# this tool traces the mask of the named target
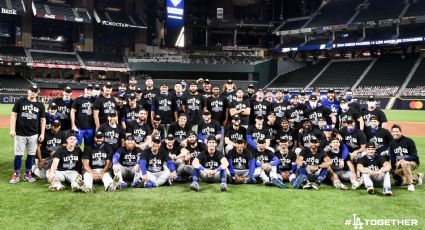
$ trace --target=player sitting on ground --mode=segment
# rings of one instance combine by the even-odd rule
[[[152,147],[144,151],[141,155],[138,161],[141,171],[141,178],[143,182],[143,187],[148,188],[156,187],[161,186],[167,183],[171,186],[171,180],[176,179],[176,174],[174,165],[167,151],[159,151],[164,149],[160,148],[161,143],[161,139],[159,135],[152,138]],[[141,183],[140,178],[134,182],[137,183]],[[163,167],[166,162],[167,167]]]
[[[253,176],[255,169],[255,161],[253,156],[251,152],[246,147],[244,139],[241,138],[236,140],[236,144],[234,149],[230,150],[227,157],[229,164],[228,171],[233,183],[239,184],[248,183],[257,183]]]
[[[187,144],[186,148],[182,149],[180,154],[176,157],[181,160],[177,161],[178,164],[177,169],[177,174],[179,178],[178,180],[180,180],[184,178],[193,174],[193,162],[197,157],[200,153],[206,151],[206,145],[198,140],[196,133],[193,131],[189,131],[187,140]]]
[[[319,189],[320,185],[326,177],[328,172],[328,168],[332,163],[329,157],[319,148],[320,144],[319,140],[313,136],[310,140],[310,147],[305,149],[299,154],[297,158],[296,163],[299,169],[298,172],[299,175],[296,180],[293,184],[293,189],[298,189],[303,182],[307,182],[303,187],[303,189],[308,189],[313,188],[317,190]],[[315,183],[311,183],[310,179],[315,180]]]
[[[284,136],[282,136],[279,140],[279,150],[275,153],[279,160],[280,161],[277,170],[278,174],[278,179],[284,181],[290,181],[291,183],[295,181],[296,177],[296,160],[297,156],[295,152],[289,149],[289,147],[290,141],[288,137]]]
[[[369,141],[366,145],[366,153],[368,154],[359,159],[357,167],[362,174],[366,189],[369,194],[374,194],[374,185],[383,186],[383,194],[388,196],[392,195],[391,189],[390,176],[391,165],[384,157],[377,154],[375,144]]]
[[[348,164],[352,162],[347,162],[348,154],[349,156],[348,150],[343,143],[341,147],[341,143],[338,138],[334,137],[331,141],[331,148],[325,152],[327,156],[331,159],[332,163],[329,169],[328,174],[331,180],[334,187],[345,190],[349,188],[340,181],[351,181],[353,186],[358,184],[355,178],[351,178],[351,172]]]
[[[50,191],[59,191],[65,189],[61,182],[67,182],[71,184],[72,191],[77,192],[77,191],[90,192],[90,191],[82,179],[82,177],[79,172],[81,169],[81,162],[82,152],[80,147],[76,146],[77,141],[77,137],[75,134],[71,134],[66,138],[67,143],[64,148],[59,148],[53,157],[52,167],[47,171],[47,177],[49,182],[51,182],[51,186],[49,188]]]
[[[401,127],[397,125],[393,125],[391,129],[392,135],[394,139],[390,143],[390,154],[391,158],[392,170],[396,170],[394,172],[395,185],[408,185],[407,191],[415,191],[414,182],[418,185],[422,184],[424,173],[419,173],[415,175],[412,175],[412,170],[416,169],[420,164],[415,143],[411,138],[405,137],[402,133]]]
[[[191,189],[195,191],[199,191],[199,179],[205,182],[209,183],[220,182],[220,191],[227,191],[227,174],[228,160],[224,157],[222,153],[216,149],[217,145],[217,142],[214,136],[209,136],[207,139],[207,147],[206,151],[201,152],[193,161],[193,181],[190,186]]]
[[[118,175],[120,183],[120,188],[124,188],[128,185],[123,180],[132,180],[133,182],[140,177],[139,173],[140,169],[137,163],[137,157],[142,153],[141,149],[137,147],[133,136],[130,135],[126,137],[125,143],[123,147],[121,147],[118,151],[114,153],[112,162],[113,166],[114,175]]]
[[[103,182],[104,187],[106,191],[114,192],[119,186],[119,177],[116,175],[113,180],[108,170],[111,168],[113,151],[110,146],[104,144],[104,134],[99,131],[95,133],[94,145],[85,147],[82,159],[83,165],[85,171],[84,176],[84,182],[89,190],[92,191],[93,189],[93,182]]]

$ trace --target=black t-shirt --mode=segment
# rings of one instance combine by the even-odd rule
[[[270,137],[269,133],[268,128],[264,126],[260,129],[259,129],[254,125],[252,125],[248,127],[247,131],[247,135],[251,135],[254,141],[257,142],[259,138],[264,139],[270,139]]]
[[[260,102],[256,100],[252,100],[254,101],[251,101],[251,115],[250,120],[252,125],[253,124],[255,123],[255,117],[259,115],[262,115],[265,119],[269,113],[271,108],[271,103],[265,100],[264,100]]]
[[[155,111],[155,115],[156,114],[161,116],[161,122],[164,124],[170,124],[175,121],[174,112],[178,111],[177,110],[177,105],[175,96],[172,94],[165,94],[167,95],[161,94],[157,94],[152,100],[152,111]]]
[[[206,100],[202,95],[198,94],[195,95],[189,94],[184,97],[182,105],[183,104],[185,107],[188,120],[187,122],[192,125],[197,125],[198,123],[201,119],[203,110],[206,105]]]
[[[314,109],[309,108],[305,110],[305,116],[310,119],[313,125],[317,126],[318,124],[318,119],[324,117],[322,118],[326,118],[327,121],[328,119],[328,118],[332,113],[332,111],[328,108],[324,106],[320,106]]]
[[[304,130],[304,132],[298,135],[298,141],[299,145],[301,145],[306,148],[309,148],[310,146],[310,139],[314,137],[316,137],[322,145],[325,139],[323,133],[318,129],[313,128],[312,130]]]
[[[262,152],[261,152],[257,149],[253,151],[253,155],[256,161],[264,164],[265,163],[270,163],[272,162],[274,157],[275,157],[274,153],[268,149],[266,149]]]
[[[99,129],[97,130],[103,132],[105,137],[105,145],[108,145],[115,151],[121,147],[122,143],[122,139],[124,139],[125,135],[124,131],[120,126],[116,125],[116,127],[112,127],[107,123],[102,125],[101,125]]]
[[[65,148],[59,148],[56,152],[54,156],[54,158],[55,158],[59,159],[59,163],[57,169],[59,171],[73,170],[77,171],[81,171],[82,164],[81,163],[82,152],[80,148],[81,147],[75,147],[73,151],[69,151]]]
[[[334,150],[330,149],[327,152],[326,150],[326,155],[330,158],[332,162],[331,167],[334,171],[345,170],[343,171],[349,170],[348,166],[346,162],[347,162],[348,157],[345,159],[343,159],[342,154],[343,154],[343,150],[342,145],[336,153]],[[344,160],[345,163],[343,169],[339,169],[339,164],[340,160]]]
[[[61,130],[65,130],[63,131],[70,130],[71,128],[71,123],[70,116],[71,108],[73,104],[73,100],[71,99],[67,101],[64,101],[63,98],[56,98],[52,101],[57,104],[58,109],[59,110],[57,110],[60,116],[61,126]]]
[[[206,150],[202,152],[196,157],[199,161],[201,165],[207,169],[213,170],[218,168],[221,164],[221,160],[223,157],[223,155],[221,151],[215,150],[215,153],[211,157],[207,151],[208,150]]]
[[[116,152],[120,155],[119,158],[119,164],[123,165],[121,166],[131,167],[136,165],[137,163],[138,157],[140,157],[142,153],[142,151],[140,148],[136,147],[132,150],[129,150],[125,148],[127,147],[122,147]]]
[[[227,137],[233,142],[234,142],[239,139],[244,138],[242,139],[246,139],[246,130],[245,128],[241,126],[236,130],[233,128],[233,125],[228,125],[225,130],[225,137]]]
[[[366,155],[359,159],[357,163],[363,165],[363,167],[367,168],[373,171],[379,171],[383,166],[386,161],[385,157],[375,154],[374,157],[369,157],[371,156]]]
[[[66,143],[66,137],[65,132],[64,132],[60,130],[59,131],[56,135],[51,132],[50,131],[46,132],[45,137],[42,143],[41,144],[41,155],[43,159],[46,158],[51,157],[50,153],[54,151],[56,151],[60,148],[62,144]]]
[[[250,108],[249,102],[245,100],[239,101],[234,100],[230,105],[230,108],[233,108],[237,110],[241,110],[245,109]],[[240,118],[240,125],[248,125],[249,123],[249,115],[242,115],[242,113],[239,114]]]
[[[140,123],[139,124],[139,120],[136,120],[129,122],[126,128],[126,129],[125,133],[133,135],[136,143],[138,144],[144,142],[147,136],[151,135],[152,131],[152,130],[149,125],[146,122]]]
[[[39,102],[31,102],[26,98],[22,98],[17,100],[14,105],[12,111],[17,113],[16,128],[15,127],[16,135],[21,136],[31,136],[36,135],[40,133],[40,119],[45,117],[45,108],[43,104]]]
[[[205,138],[209,136],[210,135],[217,135],[218,130],[219,131],[221,132],[221,126],[219,122],[215,120],[211,120],[211,122],[207,124],[203,121],[201,121],[198,127],[198,133],[201,133]]]
[[[175,141],[174,140],[173,148],[169,149],[166,144],[165,142],[162,142],[160,147],[160,151],[164,151],[168,153],[169,157],[171,155],[176,155],[176,156],[180,154],[181,150],[181,148],[179,144]]]
[[[120,118],[121,121],[125,121],[127,126],[130,122],[138,119],[138,114],[141,108],[140,106],[136,105],[136,106],[132,108],[128,105],[124,105],[121,111]]]
[[[242,153],[238,153],[235,148],[228,152],[228,160],[232,162],[233,168],[237,170],[242,170],[249,169],[249,161],[253,159],[254,158],[252,154],[248,149],[244,149]]]
[[[326,155],[326,153],[322,150],[318,149],[316,153],[314,155],[309,148],[306,148],[298,155],[303,157],[303,161],[305,161],[307,165],[316,166],[317,166],[323,163],[325,159]]]
[[[281,121],[285,116],[285,112],[288,108],[289,104],[285,101],[281,102],[275,102],[271,104],[271,111],[273,111],[275,113],[276,117],[276,124],[279,124],[279,126]]]
[[[211,112],[211,118],[221,123],[221,125],[224,121],[226,116],[226,110],[228,107],[228,102],[225,97],[220,96],[216,98],[212,97],[209,97],[207,100],[207,110]]]
[[[356,128],[354,132],[349,132],[347,128],[346,127],[340,130],[341,137],[342,135],[344,142],[344,143],[347,147],[350,153],[354,151],[359,149],[361,146],[362,145],[366,144],[367,141],[366,136],[362,130],[357,129]]]
[[[183,113],[182,105],[183,101],[183,95],[184,94],[180,95],[175,94],[176,98],[176,106],[178,114]]]
[[[237,96],[236,98],[236,92],[229,92],[231,93],[224,92],[226,93],[222,93],[222,96],[226,98],[229,104],[236,100]]]
[[[288,142],[288,146],[291,150],[298,138],[298,133],[295,129],[291,128],[286,131],[282,129],[279,129],[276,135],[276,139],[279,140],[282,138],[285,138],[289,140],[291,142]]]
[[[286,115],[285,115],[289,120],[293,120],[294,124],[294,127],[298,130],[301,126],[301,122],[304,120],[305,116],[305,110],[307,109],[306,105],[302,104],[298,104],[296,107],[290,106],[292,107],[285,111]]]
[[[279,159],[280,163],[278,167],[278,170],[282,172],[289,171],[292,169],[292,163],[295,163],[297,157],[296,153],[290,150],[286,153],[284,153],[284,154],[279,151],[275,154],[278,159]]]
[[[82,130],[89,129],[94,129],[95,125],[93,115],[93,98],[89,98],[81,96],[81,97],[76,98],[72,106],[72,108],[76,110],[75,115],[75,125],[80,129],[84,129]]]
[[[186,148],[188,151],[191,158],[189,161],[190,164],[192,164],[193,160],[201,153],[207,150],[207,148],[205,144],[201,142],[198,141],[196,146],[194,147],[188,144],[188,146]]]
[[[155,88],[154,88],[151,90],[146,89],[142,90],[143,100],[144,98],[147,104],[144,108],[148,111],[151,111],[152,100],[156,95],[160,94],[160,93],[159,89]]]
[[[393,138],[391,134],[387,129],[381,128],[375,131],[368,127],[367,129],[366,127],[366,132],[367,140],[374,143],[377,149],[377,153],[381,153],[383,151],[387,150],[389,144]]]
[[[350,108],[349,110],[345,112],[342,110],[341,109],[340,116],[341,119],[340,119],[342,123],[346,123],[346,120],[350,119],[350,118],[356,122],[356,127],[359,128],[360,123],[358,121],[359,118],[362,117],[362,116],[359,111],[358,111],[354,109]]]
[[[141,160],[146,160],[147,168],[148,172],[156,173],[164,170],[164,163],[166,163],[170,159],[169,155],[167,151],[161,151],[161,149],[155,154],[153,153],[151,149],[147,149],[147,150],[143,152],[141,156]]]
[[[417,151],[416,146],[414,142],[411,138],[403,136],[400,136],[402,137],[398,140],[393,139],[389,144],[391,149],[395,154],[396,156],[396,160],[401,160],[415,153],[417,154]],[[415,162],[416,162],[418,166],[420,162],[418,156],[414,161]]]
[[[162,139],[165,138],[165,125],[161,124],[155,128],[151,123],[149,126],[151,130],[151,135],[152,133],[155,129],[158,130],[159,134],[159,135]]]
[[[175,122],[171,124],[168,129],[168,134],[172,134],[177,142],[180,143],[184,140],[186,139],[188,134],[191,129],[191,125],[187,124],[183,127],[183,128],[179,126],[177,122]]]
[[[86,146],[82,157],[83,160],[89,160],[89,164],[91,169],[103,169],[106,165],[108,160],[112,161],[112,157],[114,153],[110,146],[103,144],[99,146],[95,145],[96,146]]]
[[[381,109],[377,108],[376,107],[373,111],[365,110],[362,113],[363,118],[365,123],[365,126],[369,127],[370,125],[370,119],[372,116],[376,116],[379,122],[379,125],[381,128],[382,124],[388,121],[385,114]]]
[[[102,95],[100,95],[95,99],[93,107],[93,110],[98,110],[99,112],[99,120],[100,124],[103,124],[107,122],[107,118],[109,114],[113,114],[113,113],[117,112],[117,104],[114,98],[113,97],[107,98]]]
[[[268,122],[265,126],[269,133],[269,136],[271,140],[271,146],[274,146],[276,143],[276,136],[279,128],[277,124],[268,124]]]
[[[351,102],[348,104],[349,108],[356,110],[360,113],[361,111],[361,107],[359,103],[355,102]]]

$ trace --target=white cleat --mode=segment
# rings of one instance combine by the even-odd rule
[[[418,173],[418,178],[417,185],[422,185],[424,176],[424,173]]]
[[[409,185],[408,184],[407,191],[414,192],[415,192],[415,188],[413,184]]]
[[[75,192],[82,191],[83,186],[85,186],[81,175],[78,175],[75,180],[72,187],[72,191]]]

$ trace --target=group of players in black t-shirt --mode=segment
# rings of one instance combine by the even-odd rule
[[[36,152],[36,161],[30,172],[26,171],[33,182],[32,173],[43,179],[47,179],[53,184],[48,188],[53,191],[64,189],[61,182],[69,182],[74,191],[92,192],[94,181],[103,183],[107,192],[127,187],[126,180],[134,187],[150,188],[187,180],[191,181],[190,188],[199,191],[199,181],[219,182],[221,191],[227,191],[227,183],[260,183],[285,189],[288,181],[294,189],[319,189],[321,183],[328,181],[340,189],[349,189],[343,182],[350,182],[352,189],[357,189],[364,185],[369,193],[374,193],[374,186],[382,186],[384,195],[392,195],[390,179],[392,173],[395,185],[406,185],[409,191],[415,191],[414,184],[422,184],[423,173],[413,174],[412,170],[420,165],[415,143],[410,138],[403,136],[401,127],[394,125],[388,131],[386,115],[376,105],[374,97],[368,97],[367,108],[362,110],[349,90],[338,100],[333,89],[328,90],[326,96],[322,98],[318,89],[314,89],[310,96],[303,92],[290,95],[288,91],[282,90],[266,94],[261,88],[255,92],[254,86],[250,84],[246,90],[240,89],[229,79],[221,91],[219,86],[212,86],[208,80],[203,81],[202,89],[198,89],[198,82],[175,85],[171,91],[167,84],[161,84],[159,89],[154,88],[153,79],[147,78],[144,89],[138,88],[136,78],[130,78],[128,86],[124,84],[120,85],[118,93],[112,96],[112,84],[106,83],[98,94],[92,85],[87,85],[83,95],[71,100],[72,90],[68,87],[64,89],[63,97],[51,101],[45,114],[45,132]],[[10,183],[19,182],[19,172],[16,168]],[[79,147],[84,142],[84,152]],[[25,104],[19,101],[15,107]]]

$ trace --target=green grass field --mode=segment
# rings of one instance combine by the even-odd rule
[[[72,193],[68,185],[66,191],[53,193],[47,191],[48,184],[45,180],[30,184],[22,182],[16,185],[9,185],[9,177],[13,170],[13,142],[8,135],[8,129],[0,129],[0,229],[327,229],[353,229],[353,226],[345,226],[345,219],[352,219],[352,213],[362,218],[373,219],[417,219],[420,223],[411,229],[425,229],[425,186],[416,187],[416,193],[408,193],[405,188],[393,188],[394,197],[385,197],[380,194],[368,195],[365,190],[349,191],[340,191],[324,184],[319,191],[287,190],[280,190],[275,187],[267,187],[260,185],[230,185],[227,193],[221,193],[217,184],[201,184],[201,191],[197,193],[188,190],[188,184],[176,184],[171,187],[164,187],[153,189],[128,189],[114,193],[105,193],[101,185],[97,185],[93,194]],[[406,117],[401,113],[392,111],[386,114],[391,118],[396,117],[402,121],[409,121],[415,115],[415,119],[424,121],[425,113],[406,113]],[[425,152],[425,137],[414,137],[421,157]],[[362,226],[366,229],[401,229],[396,226],[376,227]],[[1,114],[9,114],[10,107],[0,106]],[[424,172],[425,168],[422,164],[416,171]]]

